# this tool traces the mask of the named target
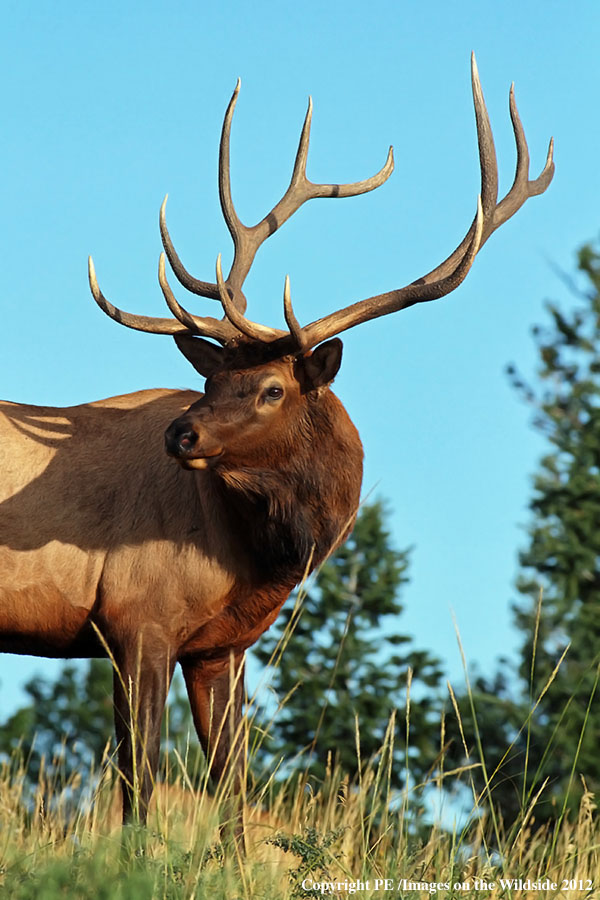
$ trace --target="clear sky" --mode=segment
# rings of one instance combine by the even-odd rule
[[[199,379],[168,338],[134,333],[111,322],[95,307],[87,288],[86,259],[92,252],[102,288],[115,303],[135,312],[162,315],[163,303],[155,274],[160,243],[156,218],[163,195],[169,191],[168,223],[183,261],[201,278],[212,280],[217,252],[230,259],[231,243],[219,211],[216,175],[218,138],[224,110],[239,75],[243,83],[232,132],[232,185],[240,218],[253,225],[285,191],[309,92],[315,105],[308,174],[314,181],[351,181],[369,176],[383,164],[390,142],[395,147],[396,171],[385,187],[357,199],[312,202],[263,247],[246,286],[252,319],[281,325],[284,273],[290,273],[296,314],[304,322],[366,296],[400,286],[429,271],[457,244],[471,221],[479,188],[468,57],[474,48],[495,133],[502,190],[511,185],[515,159],[507,95],[513,79],[537,177],[551,134],[556,140],[557,175],[546,196],[535,198],[486,245],[464,285],[452,296],[363,326],[345,336],[344,362],[335,387],[361,432],[366,454],[365,489],[389,500],[395,544],[414,547],[403,629],[443,658],[453,681],[461,678],[451,611],[456,615],[469,661],[490,672],[498,655],[512,653],[517,643],[510,616],[519,547],[524,545],[530,480],[544,446],[503,374],[510,361],[530,376],[536,368],[530,326],[543,320],[546,298],[574,302],[553,271],[555,265],[571,272],[576,248],[597,236],[600,223],[599,159],[600,8],[595,0],[505,0],[501,3],[388,0],[307,2],[152,0],[102,3],[11,0],[3,5],[0,56],[3,91],[0,177],[2,181],[1,396],[25,402],[64,406],[151,386],[200,387]],[[19,701],[18,686],[35,671],[54,674],[55,662],[4,657],[0,659],[0,709],[3,716]],[[214,313],[213,303],[183,296],[177,295],[196,312]]]

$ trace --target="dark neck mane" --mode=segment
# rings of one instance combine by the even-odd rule
[[[356,431],[339,400],[328,390],[307,402],[305,415],[293,437],[293,451],[288,447],[278,448],[277,465],[260,469],[241,466],[234,469],[216,469],[226,496],[226,507],[233,510],[234,526],[243,544],[247,546],[257,578],[292,585],[297,584],[325,558],[329,552],[343,541],[351,529],[358,506],[362,476],[362,446]]]

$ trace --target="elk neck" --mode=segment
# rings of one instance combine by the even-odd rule
[[[275,581],[289,589],[297,584],[346,538],[352,528],[358,507],[362,477],[363,448],[357,431],[340,401],[328,388],[307,398],[303,414],[293,432],[278,442],[270,442],[269,455],[262,456],[260,466],[244,464],[243,460],[216,465],[209,474],[241,547],[247,551],[256,583]]]

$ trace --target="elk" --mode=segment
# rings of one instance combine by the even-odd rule
[[[204,391],[148,390],[69,408],[51,408],[2,403],[0,409],[2,491],[0,497],[0,651],[62,658],[111,656],[115,662],[114,701],[120,772],[123,776],[123,818],[128,822],[134,813],[134,774],[138,772],[141,819],[145,817],[158,762],[161,718],[175,664],[181,665],[198,734],[214,779],[234,770],[238,791],[242,783],[244,756],[239,726],[242,710],[244,653],[273,622],[289,593],[349,535],[359,505],[363,450],[356,428],[330,387],[342,361],[341,333],[362,322],[445,296],[462,283],[483,243],[531,197],[545,191],[553,177],[552,140],[542,174],[530,181],[528,148],[511,87],[510,110],[517,152],[515,182],[500,202],[494,141],[474,59],[472,80],[482,187],[474,219],[460,244],[439,266],[407,286],[361,300],[301,327],[293,310],[287,278],[283,301],[287,332],[247,319],[243,286],[259,246],[305,202],[314,198],[351,197],[380,187],[393,171],[392,147],[383,168],[369,179],[349,184],[315,184],[305,176],[312,110],[309,102],[289,187],[274,208],[253,228],[242,224],[232,202],[229,165],[230,130],[240,82],[226,110],[219,149],[219,192],[222,211],[234,244],[234,259],[225,280],[218,259],[215,283],[199,280],[186,270],[175,250],[165,220],[166,197],[159,216],[163,246],[158,279],[172,317],[135,316],[116,307],[101,293],[90,258],[89,279],[94,300],[113,320],[134,330],[173,336],[179,350],[206,381]],[[192,294],[218,301],[224,317],[197,316],[179,304],[166,278],[165,254],[179,283]]]

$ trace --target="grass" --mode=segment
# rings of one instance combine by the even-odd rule
[[[264,898],[268,900],[322,896],[397,897],[524,898],[543,897],[580,898],[600,896],[594,886],[600,885],[600,832],[594,799],[586,789],[575,821],[563,817],[558,826],[537,828],[525,808],[518,828],[504,831],[501,821],[478,813],[465,829],[443,829],[437,824],[424,824],[407,794],[401,798],[391,797],[386,776],[389,757],[385,752],[362,772],[360,783],[351,784],[341,771],[331,771],[320,790],[309,792],[302,772],[290,778],[281,791],[256,793],[246,805],[248,854],[242,858],[233,845],[221,846],[218,824],[225,798],[194,790],[182,771],[173,784],[157,783],[148,828],[120,829],[120,797],[114,768],[108,764],[94,780],[94,801],[74,808],[70,797],[80,786],[76,780],[63,785],[41,774],[33,804],[23,802],[24,769],[15,764],[0,766],[0,896],[21,900],[71,898],[128,900]],[[517,879],[555,883],[557,888],[538,888],[501,883]]]

